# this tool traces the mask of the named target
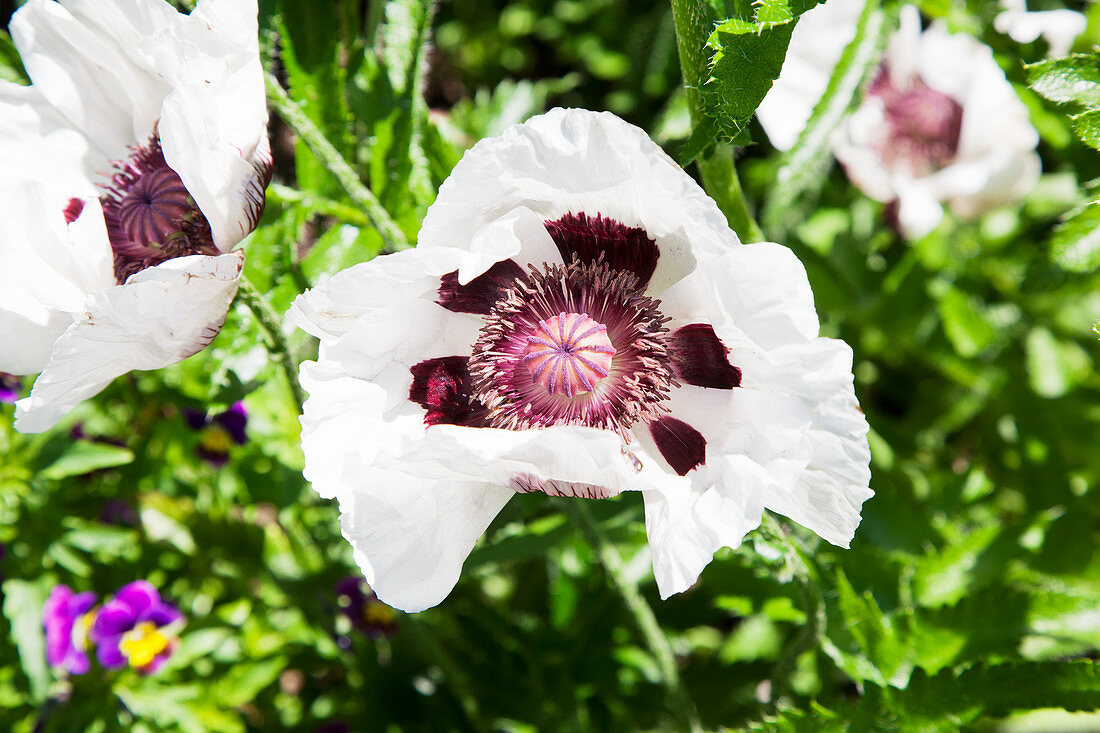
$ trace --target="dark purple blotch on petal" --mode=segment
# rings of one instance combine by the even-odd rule
[[[740,386],[742,374],[740,369],[730,364],[728,360],[729,351],[717,336],[710,324],[690,324],[672,331],[665,338],[675,376],[683,382],[696,386],[720,389],[730,389]]]
[[[630,227],[615,220],[598,215],[591,217],[583,213],[568,213],[557,220],[546,220],[544,224],[566,264],[576,261],[586,264],[596,263],[601,257],[613,271],[627,271],[638,277],[638,289],[643,291],[656,268],[660,253],[656,243],[642,228]]]
[[[660,453],[678,475],[683,476],[696,467],[704,464],[706,441],[699,432],[683,421],[667,416],[663,416],[649,423],[650,433]]]
[[[479,426],[484,416],[484,410],[479,404],[471,403],[471,378],[467,367],[468,357],[451,356],[430,359],[420,362],[411,368],[413,380],[409,395],[410,399],[426,409],[425,425],[448,424],[472,426]]]
[[[84,200],[77,198],[71,198],[63,211],[67,225],[73,223],[82,214],[84,207]]]
[[[504,260],[494,264],[488,270],[465,285],[459,284],[458,270],[442,276],[436,302],[450,311],[483,315],[489,314],[494,306],[517,281],[524,278],[524,272],[518,264],[511,260]]]

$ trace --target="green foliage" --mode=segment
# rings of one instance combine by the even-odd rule
[[[801,0],[792,4],[785,0],[765,0],[754,4],[754,12],[751,18],[733,17],[720,21],[706,43],[712,53],[709,64],[709,76],[703,89],[704,107],[719,133],[735,141],[747,141],[746,128],[749,120],[779,75],[797,17],[818,3],[813,0]]]

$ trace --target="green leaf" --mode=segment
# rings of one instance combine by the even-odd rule
[[[704,109],[716,122],[719,130],[730,138],[742,135],[748,122],[780,73],[794,26],[794,18],[781,22],[752,23],[738,19],[729,19],[719,24],[707,42],[713,53],[710,66],[711,77],[704,86]]]
[[[1052,258],[1061,268],[1074,272],[1090,272],[1100,268],[1100,202],[1094,202],[1072,212],[1069,217],[1057,226],[1051,239]]]
[[[1049,100],[1059,103],[1077,103],[1089,109],[1100,108],[1100,53],[1074,54],[1066,57],[1041,61],[1026,66],[1029,84],[1037,92]]]
[[[971,358],[982,352],[993,340],[996,334],[992,325],[983,317],[980,304],[956,288],[950,287],[939,301],[939,310],[945,332],[956,352],[964,358]]]
[[[744,141],[748,122],[780,73],[795,24],[799,15],[818,4],[818,0],[758,0],[753,6],[755,10],[753,19],[729,18],[719,23],[708,39],[707,46],[713,53],[709,65],[709,77],[702,88],[704,112],[715,120],[721,133],[736,141]]]
[[[83,475],[94,471],[130,464],[134,459],[134,454],[126,448],[102,443],[81,440],[73,443],[54,461],[38,473],[40,477],[49,480],[59,480],[67,477]]]
[[[9,34],[4,31],[0,31],[0,80],[8,81],[19,84],[29,84],[29,78],[23,66],[22,62]]]
[[[42,610],[47,597],[45,583],[34,583],[17,579],[9,579],[2,583],[3,597],[2,610],[11,627],[11,639],[18,650],[20,665],[30,684],[31,694],[35,701],[41,703],[46,699],[50,680],[45,653],[45,640],[42,622]]]
[[[1100,149],[1100,110],[1093,110],[1072,117],[1074,130],[1083,142],[1096,149]]]
[[[277,680],[280,674],[288,666],[284,657],[274,657],[266,660],[235,665],[220,679],[214,690],[214,695],[221,706],[236,707],[252,701],[259,692]]]
[[[1061,397],[1078,385],[1092,373],[1092,362],[1087,352],[1074,342],[1061,340],[1055,337],[1049,329],[1041,326],[1031,330],[1026,341],[1027,370],[1031,387],[1040,396],[1051,398]]]

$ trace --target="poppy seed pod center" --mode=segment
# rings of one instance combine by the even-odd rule
[[[174,258],[194,254],[215,255],[220,253],[214,243],[209,223],[187,190],[178,174],[166,162],[158,138],[155,132],[146,145],[133,147],[127,160],[115,162],[115,171],[100,198],[113,254],[116,280],[122,285],[131,274]]]
[[[607,327],[589,317],[587,313],[563,313],[546,320],[540,321],[536,330],[527,340],[527,347],[521,361],[529,368],[533,380],[542,386],[550,394],[562,394],[570,398],[579,393],[591,392],[599,381],[608,376],[615,350],[607,334]]]

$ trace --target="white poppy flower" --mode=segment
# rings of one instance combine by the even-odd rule
[[[33,84],[25,86],[0,81],[0,162],[6,174],[0,184],[0,205],[6,225],[0,242],[0,370],[22,375],[41,372],[29,397],[17,403],[16,428],[34,433],[52,427],[65,413],[128,370],[163,368],[203,349],[219,331],[236,291],[244,256],[232,248],[255,226],[262,210],[272,160],[266,134],[267,114],[258,47],[255,0],[201,0],[191,15],[182,15],[162,0],[30,0],[11,18],[11,34]]]
[[[562,497],[607,498],[626,490],[642,491],[656,582],[663,597],[688,589],[721,546],[735,546],[759,523],[764,507],[784,514],[836,544],[847,546],[857,528],[861,504],[870,496],[867,424],[854,397],[851,349],[839,340],[821,338],[805,270],[788,248],[769,243],[741,245],[712,199],[643,132],[608,113],[557,109],[474,145],[452,172],[425,218],[417,248],[349,268],[297,298],[287,318],[321,340],[319,361],[302,364],[301,381],[310,394],[302,420],[306,475],[320,495],[340,500],[343,531],[368,582],[382,600],[410,612],[435,605],[449,593],[471,548],[510,496],[535,491]]]
[[[900,28],[891,36],[886,53],[857,110],[842,123],[832,139],[833,152],[855,184],[870,197],[896,206],[897,221],[907,236],[918,237],[930,232],[942,219],[942,204],[947,203],[956,214],[968,219],[1025,196],[1038,180],[1041,166],[1035,148],[1039,139],[1026,110],[986,46],[965,34],[950,34],[937,23],[922,31],[918,10],[913,6],[902,7]],[[846,43],[852,38],[859,7],[853,0],[831,0],[807,12],[794,31],[783,72],[757,112],[763,127],[777,147],[790,147],[822,93]],[[813,45],[802,32],[803,26],[831,38],[842,39],[826,48]],[[816,75],[806,78],[798,70],[813,66]]]
[[[994,19],[994,28],[999,32],[1007,35],[1018,43],[1024,44],[1034,42],[1041,36],[1048,43],[1048,56],[1053,57],[1060,57],[1067,54],[1078,36],[1086,30],[1087,22],[1084,14],[1068,9],[1059,9],[1040,11],[1027,11],[1026,0],[1001,0],[1000,4],[1003,9]]]

